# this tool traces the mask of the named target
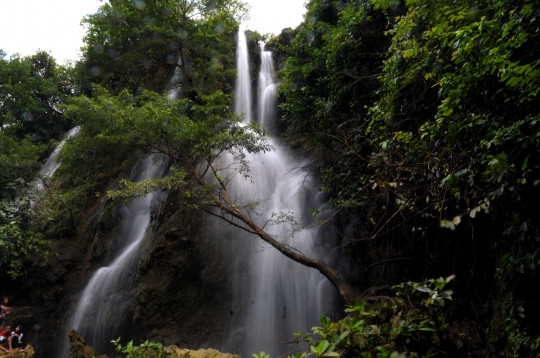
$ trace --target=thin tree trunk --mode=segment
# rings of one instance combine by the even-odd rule
[[[345,302],[350,303],[359,297],[351,286],[333,269],[323,262],[315,259],[310,258],[297,252],[275,239],[261,228],[242,211],[236,207],[229,197],[227,192],[225,183],[221,180],[215,169],[210,165],[213,172],[214,176],[218,181],[223,191],[222,199],[215,194],[208,186],[206,182],[199,176],[195,168],[190,164],[190,168],[198,183],[205,188],[210,195],[216,207],[220,209],[224,212],[238,219],[248,227],[236,226],[246,231],[256,235],[275,248],[285,256],[305,266],[317,269],[323,275],[327,278],[338,291]],[[226,221],[231,222],[221,215],[217,214],[212,214]],[[211,208],[204,211],[210,212]]]

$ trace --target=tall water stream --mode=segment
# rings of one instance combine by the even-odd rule
[[[292,261],[256,237],[222,225],[219,233],[233,239],[233,254],[236,258],[233,286],[234,297],[232,309],[235,313],[230,338],[223,348],[247,357],[262,350],[274,357],[294,351],[299,348],[277,343],[294,340],[294,332],[309,329],[317,323],[321,314],[331,315],[338,305],[335,289],[319,272]],[[254,180],[246,180],[238,175],[233,179],[231,191],[239,201],[259,201],[263,216],[257,220],[261,226],[276,213],[288,213],[294,215],[295,221],[307,223],[312,221],[310,210],[324,205],[324,196],[318,191],[315,179],[306,168],[309,163],[295,157],[276,135],[276,85],[271,52],[262,51],[258,90],[258,121],[271,131],[270,141],[276,150],[265,154],[249,156]],[[323,232],[319,226],[308,226],[290,236],[295,226],[290,223],[283,223],[276,225],[266,225],[266,231],[282,242],[291,245],[307,256],[328,261],[332,259],[333,245],[330,232]],[[248,54],[245,35],[239,32],[237,48],[237,67],[238,75],[235,94],[235,111],[244,115],[244,124],[252,121],[251,98],[253,92],[250,83]]]

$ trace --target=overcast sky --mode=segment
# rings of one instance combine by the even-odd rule
[[[82,39],[84,32],[80,25],[80,21],[84,15],[94,13],[103,2],[96,0],[0,0],[0,48],[10,55],[18,53],[24,56],[33,54],[39,49],[48,51],[61,63],[69,59],[74,60],[78,58],[79,49],[82,45]],[[296,27],[302,20],[302,16],[305,11],[304,0],[246,0],[251,6],[251,21],[245,25],[249,29],[265,33],[271,32],[276,34],[286,27]]]

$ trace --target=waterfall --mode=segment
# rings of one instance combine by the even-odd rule
[[[251,93],[251,82],[249,68],[249,60],[246,33],[238,33],[236,58],[237,66],[237,77],[235,85],[235,99],[234,108],[236,113],[244,116],[244,123],[249,123],[252,118],[252,105],[251,96],[245,96],[244,93]]]
[[[94,273],[85,287],[72,311],[67,312],[68,324],[64,329],[60,343],[59,358],[66,358],[69,346],[67,335],[70,328],[74,328],[97,353],[113,351],[112,339],[129,336],[131,331],[128,316],[132,302],[130,292],[135,279],[134,270],[134,265],[147,230],[150,225],[151,209],[157,193],[153,192],[145,196],[132,201],[122,213],[123,218],[117,242],[120,247],[117,257],[107,266],[102,267]],[[132,174],[131,180],[137,182],[147,179],[162,178],[168,173],[168,160],[162,157],[158,158],[147,156]],[[179,83],[182,75],[178,65],[169,83],[171,88],[167,96],[172,99],[178,99],[181,95],[182,88]]]
[[[275,125],[276,119],[276,105],[277,85],[275,82],[275,76],[272,57],[272,53],[269,51],[265,51],[263,47],[261,50],[261,65],[258,86],[258,115],[259,123],[265,126],[274,135],[276,131]]]
[[[295,331],[308,330],[317,323],[321,314],[332,315],[337,306],[338,294],[325,277],[318,272],[290,260],[255,236],[229,225],[224,221],[212,219],[211,231],[217,239],[230,241],[230,255],[235,258],[232,281],[233,300],[231,310],[234,314],[229,338],[221,348],[248,357],[253,353],[263,350],[274,358],[299,349],[277,343],[293,340]],[[132,202],[125,210],[118,240],[118,254],[112,262],[94,272],[71,311],[67,312],[69,322],[63,337],[71,326],[82,335],[88,344],[94,347],[98,353],[112,351],[111,340],[130,331],[124,325],[130,302],[129,292],[134,279],[133,268],[139,249],[150,223],[150,211],[155,195],[150,194]],[[317,182],[307,168],[310,161],[298,160],[272,129],[270,141],[276,150],[262,155],[248,155],[253,175],[253,182],[237,174],[232,180],[229,190],[232,197],[239,201],[258,201],[262,216],[254,220],[262,226],[275,213],[285,212],[293,214],[296,221],[309,223],[312,219],[310,210],[324,205],[324,197],[317,189]],[[296,226],[291,223],[264,226],[268,233],[306,255],[332,264],[334,248],[333,237],[317,226],[307,226],[291,235]],[[271,53],[262,50],[258,97],[259,108],[257,112],[260,122],[271,129],[276,127],[276,85]],[[252,120],[252,98],[247,41],[245,34],[240,33],[237,42],[237,61],[238,77],[235,88],[235,112],[244,116],[245,124]],[[158,167],[148,157],[132,175],[134,181],[164,176],[167,168],[163,161]],[[225,155],[219,160],[226,166],[233,161],[232,157]],[[62,342],[61,358],[66,355],[67,340]]]
[[[262,350],[274,357],[298,350],[299,346],[291,347],[277,343],[293,341],[295,331],[307,331],[317,323],[321,314],[331,315],[338,302],[337,293],[326,278],[316,270],[308,268],[289,259],[256,237],[221,225],[220,234],[233,238],[233,255],[238,255],[233,280],[233,310],[235,314],[232,325],[231,336],[224,348],[247,357]],[[230,191],[237,200],[247,199],[259,201],[267,219],[256,219],[262,226],[274,213],[287,212],[293,214],[296,221],[308,222],[312,220],[309,210],[324,205],[324,197],[316,188],[316,180],[305,167],[310,163],[296,159],[286,146],[276,137],[271,135],[270,140],[276,151],[261,155],[248,155],[253,173],[253,182],[236,175],[232,181]],[[328,262],[332,257],[333,245],[328,233],[324,233],[316,226],[305,227],[291,237],[290,232],[296,228],[290,223],[266,226],[266,231],[281,242],[292,246],[307,256]],[[276,120],[276,86],[271,52],[262,51],[258,95],[258,114],[261,124],[274,129]],[[251,103],[252,93],[249,86],[237,84],[249,82],[244,77],[249,74],[247,49],[244,36],[238,35],[237,60],[238,78],[235,95],[237,112],[247,113],[248,107],[239,107],[239,103]]]
[[[76,126],[67,132],[65,139],[60,142],[60,143],[50,155],[42,168],[38,172],[40,176],[44,179],[51,178],[60,165],[57,160],[57,157],[66,141],[78,134],[79,130],[80,130],[80,126]],[[40,182],[38,182],[38,187],[41,188],[43,184]]]
[[[130,331],[126,324],[126,314],[131,303],[129,292],[134,280],[133,269],[140,247],[150,222],[150,213],[155,193],[151,193],[146,196],[134,200],[125,208],[119,236],[117,242],[121,246],[118,256],[108,265],[97,270],[92,276],[79,298],[63,337],[67,337],[67,330],[72,327],[99,353],[112,351],[113,347],[110,341],[124,335]],[[139,181],[150,178],[163,177],[167,170],[167,160],[161,160],[157,165],[152,158],[148,157],[141,163],[132,176],[132,180]],[[67,340],[64,340],[62,357],[66,356]]]

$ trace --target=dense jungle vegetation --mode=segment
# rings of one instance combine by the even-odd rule
[[[536,279],[540,236],[538,231],[539,131],[538,83],[540,79],[538,43],[540,32],[538,3],[533,1],[407,1],[337,2],[309,1],[305,22],[295,30],[287,30],[269,42],[281,64],[281,109],[286,135],[292,144],[316,154],[323,187],[342,216],[362,218],[348,244],[351,260],[358,266],[360,282],[368,277],[364,271],[378,270],[374,280],[394,284],[396,278],[417,280],[454,273],[454,303],[443,311],[456,330],[467,335],[467,339],[453,337],[467,346],[468,353],[498,356],[537,356],[540,334],[534,322],[538,319],[538,299],[531,285]]]
[[[308,342],[310,349],[295,356],[428,357],[442,356],[537,357],[540,348],[539,299],[534,290],[540,258],[539,204],[540,62],[540,3],[530,0],[454,0],[448,1],[424,0],[310,0],[303,24],[268,40],[267,49],[272,50],[281,85],[279,91],[282,136],[295,149],[310,154],[334,214],[328,222],[342,237],[351,272],[334,273],[336,286],[345,281],[354,293],[345,319],[335,323],[324,317],[312,336],[301,332],[296,340]],[[88,28],[82,59],[72,66],[60,66],[44,51],[28,57],[0,55],[0,266],[15,279],[46,256],[49,238],[74,235],[97,200],[128,199],[160,187],[182,192],[186,206],[203,210],[217,207],[239,220],[233,223],[265,239],[243,214],[251,208],[238,208],[227,198],[226,183],[212,165],[221,151],[236,154],[240,171],[249,175],[242,152],[271,151],[259,126],[242,127],[232,109],[232,85],[234,81],[234,38],[247,8],[236,0],[207,1],[159,0],[136,1],[111,0],[82,21]],[[144,153],[162,153],[178,163],[170,178],[139,183],[119,182]],[[36,173],[65,130],[79,124],[82,132],[66,144],[60,156],[61,166],[44,191],[35,190]],[[131,346],[117,348],[130,356],[163,355],[163,348],[154,345],[136,349]],[[216,180],[204,181],[195,168],[201,161]],[[295,260],[302,260],[277,243],[273,246]],[[168,98],[168,92],[177,89],[180,100]],[[253,41],[263,37],[252,32]]]

